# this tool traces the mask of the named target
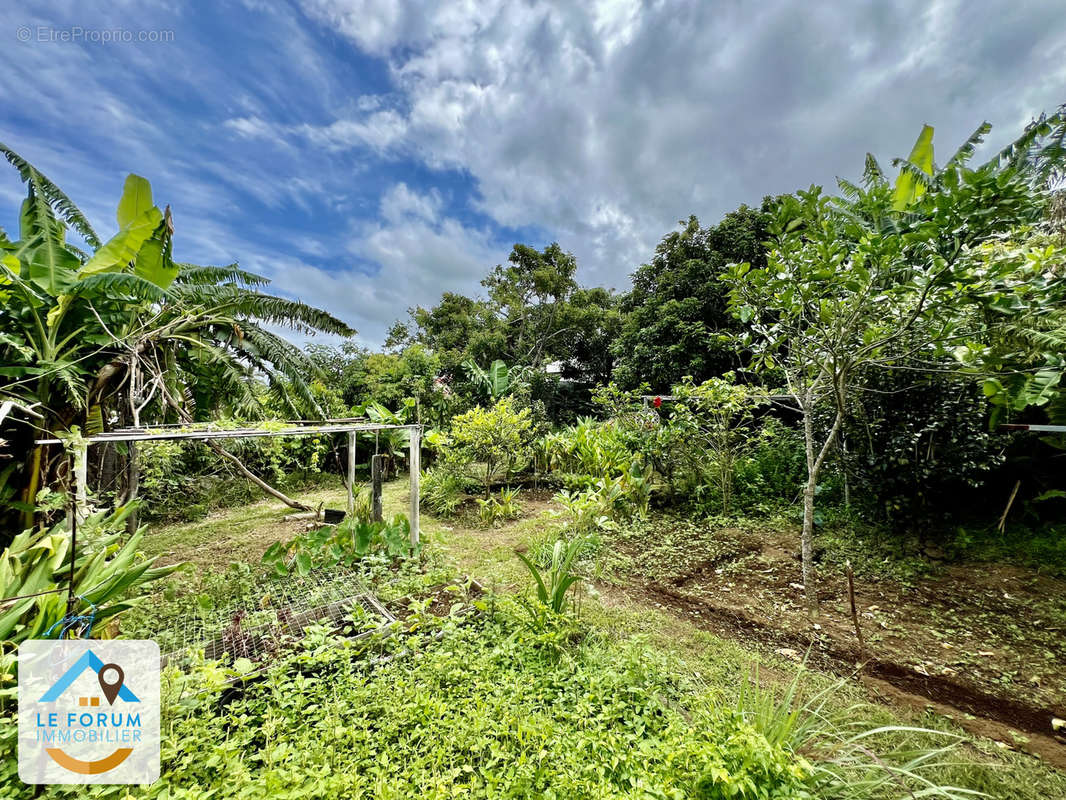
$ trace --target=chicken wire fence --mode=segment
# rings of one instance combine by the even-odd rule
[[[309,635],[339,636],[353,639],[367,636],[390,625],[397,620],[352,571],[340,567],[302,575],[292,574],[256,582],[254,593],[245,593],[240,600],[216,604],[197,597],[196,607],[161,623],[153,637],[160,645],[164,664],[185,665],[197,658],[201,650],[205,659],[222,659],[233,665],[246,658],[255,670],[296,646]]]

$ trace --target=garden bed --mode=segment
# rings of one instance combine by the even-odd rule
[[[859,576],[855,599],[866,644],[865,653],[860,652],[848,601],[846,577],[839,565],[822,564],[819,581],[820,618],[812,625],[805,610],[800,564],[793,550],[799,534],[706,527],[661,519],[633,532],[619,535],[612,545],[626,554],[623,570],[624,592],[642,601],[664,607],[714,632],[750,640],[793,660],[807,659],[842,673],[858,671],[877,690],[889,693],[893,702],[927,702],[974,731],[1040,754],[1060,767],[1066,767],[1066,744],[1053,736],[1052,717],[1066,718],[1066,636],[1066,582],[1018,568],[984,565],[943,566],[928,576]]]

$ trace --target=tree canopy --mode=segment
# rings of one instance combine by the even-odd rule
[[[625,388],[647,383],[653,390],[664,391],[687,375],[700,382],[742,366],[742,355],[736,350],[731,333],[738,330],[738,323],[728,311],[728,290],[721,277],[730,262],[744,261],[758,265],[765,263],[766,212],[744,206],[729,214],[716,226],[702,229],[695,215],[680,223],[681,229],[667,234],[657,247],[653,260],[637,269],[632,275],[633,287],[620,303],[623,319],[620,333],[612,348],[617,358],[615,380]]]

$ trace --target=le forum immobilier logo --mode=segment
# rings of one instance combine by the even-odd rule
[[[159,735],[160,655],[155,641],[62,641],[30,640],[19,646],[19,776],[25,783],[49,783],[142,784],[154,782],[159,776]]]

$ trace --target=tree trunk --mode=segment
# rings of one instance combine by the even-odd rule
[[[816,455],[812,415],[813,411],[813,398],[809,393],[800,404],[803,414],[803,420],[808,479],[803,491],[804,503],[803,523],[801,535],[801,549],[802,571],[805,596],[809,615],[813,620],[819,613],[813,556],[814,512],[815,497],[820,471],[842,425],[843,419],[843,409],[838,406],[831,429]]]
[[[127,504],[137,499],[139,492],[139,472],[140,468],[139,461],[138,443],[134,440],[127,443],[127,492],[123,503]],[[135,508],[127,519],[127,532],[132,535],[139,526],[139,509]]]
[[[814,505],[815,493],[817,485],[817,474],[812,472],[809,476],[803,492],[803,520],[801,541],[802,576],[807,607],[809,616],[816,618],[819,612],[813,560]]]
[[[238,457],[223,448],[216,442],[207,439],[206,444],[217,454],[233,463],[241,474],[265,492],[289,506],[302,511],[313,511],[314,509],[310,506],[290,498],[261,479],[253,473],[242,463]]]

